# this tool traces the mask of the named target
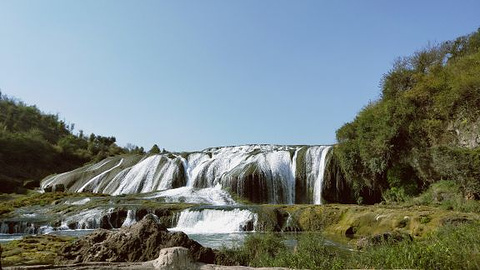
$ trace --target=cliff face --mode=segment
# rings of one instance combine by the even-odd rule
[[[453,133],[454,137],[454,142],[453,144],[459,147],[470,149],[474,149],[480,146],[480,119],[476,119],[470,120],[466,117],[458,117],[453,121],[451,121],[448,125],[446,132],[449,133]]]

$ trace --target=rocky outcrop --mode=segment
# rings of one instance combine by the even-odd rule
[[[62,264],[69,263],[94,262],[130,262],[147,261],[157,259],[161,249],[170,247],[179,246],[187,248],[191,253],[194,260],[206,263],[213,263],[215,258],[215,254],[213,250],[202,246],[194,240],[189,239],[187,235],[182,232],[168,232],[166,227],[158,222],[158,219],[153,215],[148,215],[139,222],[129,227],[124,227],[117,231],[110,231],[101,229],[74,242],[63,247],[59,253],[61,254],[57,262]]]
[[[379,245],[383,243],[394,243],[404,241],[412,241],[413,239],[411,235],[403,233],[397,232],[387,232],[379,234],[367,237],[364,237],[358,240],[356,245],[357,249],[362,249],[367,248],[373,246]]]

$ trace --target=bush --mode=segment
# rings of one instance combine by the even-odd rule
[[[478,169],[480,165],[480,147],[475,138],[478,133],[478,121],[480,114],[480,64],[480,29],[470,35],[425,48],[408,57],[400,58],[382,80],[382,94],[380,99],[369,104],[360,111],[353,121],[342,126],[336,133],[338,144],[334,151],[343,174],[349,183],[356,200],[362,198],[363,203],[376,203],[383,199],[398,201],[406,200],[405,195],[413,196],[433,182],[443,179],[452,179],[461,183],[464,195],[480,200],[480,185]],[[382,196],[374,196],[383,191],[388,191]]]
[[[385,241],[374,246],[369,247],[361,251],[354,251],[325,245],[325,240],[321,235],[306,233],[299,238],[297,246],[291,251],[281,243],[282,238],[272,234],[262,235],[250,235],[244,245],[231,250],[223,249],[220,257],[231,259],[230,264],[237,264],[261,267],[285,267],[297,269],[315,269],[378,268],[383,269],[390,268],[435,269],[480,269],[480,223],[466,223],[455,226],[451,225],[446,226],[422,240],[397,242],[391,241]]]
[[[480,213],[480,202],[475,200],[470,199],[466,199],[462,192],[462,188],[461,184],[455,181],[447,180],[442,180],[432,184],[426,191],[417,197],[411,200],[412,202],[418,205],[423,205],[434,206],[442,208],[448,210],[452,210],[464,212],[475,212]]]
[[[427,269],[480,269],[480,240],[478,236],[480,232],[480,228],[478,223],[473,223],[456,226],[448,226],[443,228],[437,233],[432,235],[426,239],[421,241],[407,242],[401,242],[397,244],[390,244],[388,243],[368,249],[364,252],[360,253],[356,253],[349,259],[350,263],[349,267],[354,268],[404,268]]]

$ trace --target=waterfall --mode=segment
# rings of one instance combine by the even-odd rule
[[[103,217],[108,215],[114,211],[114,208],[104,209],[106,208],[92,208],[94,209],[89,209],[77,214],[65,217],[65,219],[63,220],[59,229],[63,230],[72,229],[96,229],[100,228]]]
[[[167,203],[189,203],[198,204],[221,205],[235,205],[236,203],[228,192],[222,189],[219,183],[217,186],[210,188],[197,189],[190,187],[182,187],[174,189],[170,189],[162,191],[154,192],[145,196],[140,196],[146,199],[161,198]]]
[[[291,178],[289,189],[291,193],[290,192],[291,201],[289,201],[289,204],[294,204],[295,202],[295,194],[296,174],[296,169],[298,153],[301,148],[297,148],[295,151],[291,164],[291,170],[290,180]]]
[[[136,217],[136,210],[128,210],[127,212],[127,216],[125,220],[122,224],[121,226],[123,227],[130,226],[136,223],[137,222]]]
[[[307,181],[311,189],[313,189],[313,204],[321,204],[322,197],[321,194],[326,160],[326,156],[331,146],[319,146],[317,147],[312,147],[308,149],[306,154],[307,156],[306,160],[307,170]]]
[[[171,201],[183,201],[173,197],[186,198],[192,202],[205,200],[205,196],[201,198],[196,196],[202,196],[200,190],[205,189],[204,194],[211,192],[221,196],[214,200],[214,205],[223,200],[231,204],[229,199],[212,188],[219,187],[255,203],[292,204],[297,203],[296,196],[303,196],[304,200],[317,204],[321,204],[321,192],[327,154],[331,146],[290,146],[268,145],[244,145],[237,146],[210,148],[199,152],[185,153],[167,153],[137,157],[127,156],[110,158],[93,165],[88,165],[80,169],[54,176],[48,177],[42,181],[41,187],[45,189],[62,183],[70,192],[90,191],[114,195],[156,192],[160,197],[164,196]],[[305,189],[306,194],[295,194]]]
[[[78,189],[78,192],[82,192],[88,190],[93,190],[97,188],[100,181],[102,181],[103,177],[104,177],[111,171],[117,168],[122,164],[123,160],[122,158],[115,166],[105,171],[94,177],[88,181],[83,186]]]
[[[153,187],[153,183],[154,175],[159,163],[161,156],[155,155],[147,158],[142,161],[134,166],[129,170],[127,174],[120,179],[120,184],[115,191],[112,192],[112,195],[128,194],[135,193],[140,193],[143,191],[151,191]]]
[[[196,234],[209,233],[230,233],[246,231],[253,231],[256,225],[258,217],[257,214],[251,212],[250,210],[236,208],[227,210],[215,209],[208,209],[192,210],[188,209],[181,212],[176,227],[168,229],[172,231],[182,231],[186,233]]]

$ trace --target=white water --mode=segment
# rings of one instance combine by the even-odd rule
[[[229,210],[211,209],[192,210],[188,209],[181,212],[176,227],[168,229],[171,231],[182,231],[189,234],[222,233],[230,233],[246,231],[248,229],[249,225],[255,228],[258,218],[257,214],[245,209],[240,209],[237,208]]]
[[[126,175],[119,179],[120,182],[118,187],[110,194],[114,195],[127,194],[147,192],[153,190],[153,184],[154,175],[159,163],[161,156],[159,155],[155,155],[147,158],[143,160],[131,168]]]
[[[174,189],[170,189],[153,193],[143,197],[144,199],[163,198],[164,202],[171,203],[191,203],[198,204],[221,205],[235,205],[236,203],[232,198],[229,193],[222,189],[220,185],[210,188],[197,189],[190,187],[182,187]]]
[[[321,204],[322,198],[322,193],[321,195],[326,160],[326,156],[331,146],[319,146],[317,147],[312,147],[307,150],[306,158],[307,174],[307,181],[310,187],[313,187],[313,204]]]
[[[88,181],[83,186],[78,189],[78,192],[82,192],[85,191],[86,188],[89,188],[91,190],[98,188],[100,182],[108,173],[121,165],[123,161],[123,159],[121,159],[115,166],[105,171],[94,177]]]
[[[112,212],[115,208],[106,209],[92,208],[94,209],[89,209],[83,212],[71,216],[67,216],[62,222],[60,229],[62,230],[66,230],[70,229],[70,224],[75,224],[75,229],[96,229],[100,228],[102,217]]]
[[[50,177],[42,181],[42,188],[63,184],[68,187],[68,191],[79,192],[87,190],[114,195],[156,192],[160,192],[160,197],[165,197],[173,202],[185,200],[189,202],[205,201],[216,205],[233,203],[228,198],[213,188],[219,186],[223,189],[229,189],[241,196],[261,196],[255,201],[270,203],[280,203],[295,204],[295,189],[298,179],[305,179],[296,174],[303,172],[306,176],[306,185],[310,190],[310,201],[317,204],[321,204],[321,192],[327,154],[330,146],[288,146],[266,145],[245,145],[243,146],[210,148],[200,152],[189,153],[180,155],[171,153],[148,156],[136,163],[126,162],[122,159],[112,158],[93,165],[70,172]],[[304,164],[296,164],[300,152],[304,155]],[[214,199],[207,199],[210,194]],[[180,189],[185,186],[191,189]],[[177,200],[174,196],[183,197]],[[85,170],[90,173],[84,175]]]
[[[65,202],[65,204],[70,205],[83,205],[91,201],[91,198],[82,198],[78,199],[67,199]]]
[[[128,210],[127,212],[127,216],[125,220],[122,224],[121,226],[123,227],[130,226],[136,223],[136,210]]]

